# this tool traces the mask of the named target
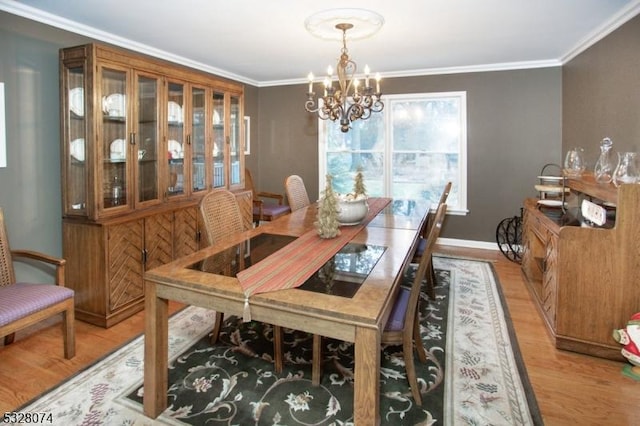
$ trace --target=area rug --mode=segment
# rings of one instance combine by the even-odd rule
[[[23,412],[52,413],[53,424],[78,425],[150,425],[154,424],[229,425],[353,425],[353,344],[323,338],[323,373],[320,387],[311,385],[311,335],[285,329],[285,369],[280,375],[273,371],[272,327],[261,323],[243,323],[241,318],[227,317],[217,346],[210,345],[207,335],[215,318],[211,310],[189,307],[170,318],[170,335],[169,408],[157,419],[148,419],[142,413],[143,337],[138,338],[47,394],[19,409]],[[487,262],[435,256],[434,261],[438,283],[435,302],[423,298],[420,311],[421,333],[428,355],[428,363],[415,362],[424,404],[416,406],[407,383],[401,347],[387,347],[382,351],[380,411],[381,423],[387,425],[534,425],[543,424],[519,352],[508,315],[492,265]],[[406,279],[411,280],[412,267]]]

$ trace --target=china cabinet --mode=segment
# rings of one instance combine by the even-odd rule
[[[640,244],[640,215],[637,209],[640,204],[640,184],[624,184],[617,188],[611,183],[598,183],[592,173],[578,177],[567,179],[567,185],[571,192],[566,209],[542,207],[534,198],[525,201],[523,224],[523,241],[524,247],[522,270],[527,284],[557,348],[610,359],[623,360],[620,353],[621,347],[612,337],[612,331],[626,324],[629,317],[640,309],[640,287],[636,281],[640,273]],[[597,227],[585,221],[580,212],[581,200],[587,200],[604,207],[607,212],[605,225]]]
[[[61,141],[63,228],[63,255],[67,260],[67,284],[76,291],[76,317],[107,328],[143,308],[144,271],[195,251],[199,246],[198,200],[208,191],[224,188],[235,192],[242,208],[251,224],[251,194],[244,189],[243,88],[240,84],[154,58],[100,44],[89,44],[60,50]]]

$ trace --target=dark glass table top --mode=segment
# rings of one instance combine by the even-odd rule
[[[317,271],[303,284],[298,288],[303,290],[320,293],[329,294],[350,298],[354,296],[387,248],[383,246],[348,243]],[[228,274],[235,276],[239,269],[239,254],[244,252],[244,267],[247,268],[259,262],[296,239],[296,237],[266,233],[254,236],[240,246],[236,246],[193,264],[187,268],[224,275]]]

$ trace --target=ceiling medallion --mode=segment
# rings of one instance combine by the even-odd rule
[[[322,11],[308,17],[305,21],[305,27],[309,33],[319,38],[327,40],[342,40],[342,33],[336,31],[336,25],[346,23],[353,25],[349,32],[349,40],[359,40],[369,37],[374,34],[381,28],[384,23],[384,18],[378,13],[366,9],[345,8],[341,9],[333,9]]]

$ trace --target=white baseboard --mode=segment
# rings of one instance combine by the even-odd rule
[[[499,250],[498,246],[496,242],[489,242],[469,240],[456,239],[446,238],[438,238],[437,244],[439,244],[460,247],[480,249]]]

